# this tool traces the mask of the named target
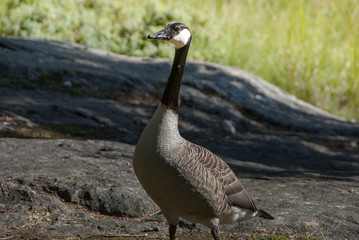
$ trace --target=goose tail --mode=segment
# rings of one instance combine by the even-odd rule
[[[261,209],[259,209],[258,212],[257,216],[261,217],[265,219],[274,220],[275,218],[267,212]]]

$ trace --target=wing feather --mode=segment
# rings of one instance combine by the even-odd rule
[[[214,175],[219,182],[222,186],[221,190],[224,191],[227,197],[227,203],[231,206],[235,206],[244,209],[248,209],[254,212],[258,210],[255,204],[250,196],[234,173],[228,165],[220,158],[214,154],[210,151],[198,145],[194,144],[190,146],[190,147],[195,154],[199,162]]]

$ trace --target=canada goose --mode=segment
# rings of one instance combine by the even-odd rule
[[[160,103],[156,111],[141,135],[135,150],[133,160],[135,173],[146,192],[157,204],[168,221],[170,240],[174,240],[179,217],[183,218],[191,222],[200,223],[210,228],[214,239],[219,240],[219,223],[227,224],[247,220],[256,216],[268,219],[274,219],[271,215],[257,207],[234,173],[223,160],[208,150],[186,140],[179,134],[178,125],[179,93],[187,55],[192,37],[189,29],[184,23],[170,23],[165,28],[158,32],[148,36],[148,38],[166,40],[175,45],[175,55],[171,71]]]

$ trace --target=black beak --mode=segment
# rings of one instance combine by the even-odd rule
[[[165,34],[167,33],[167,29],[165,29],[167,28],[163,29],[158,32],[151,35],[148,35],[148,38],[151,39],[156,39],[169,40],[169,37]]]

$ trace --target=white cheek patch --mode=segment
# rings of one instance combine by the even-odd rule
[[[180,33],[168,41],[170,42],[176,46],[176,48],[181,48],[186,45],[191,37],[191,34],[189,30],[187,29],[183,29]]]

